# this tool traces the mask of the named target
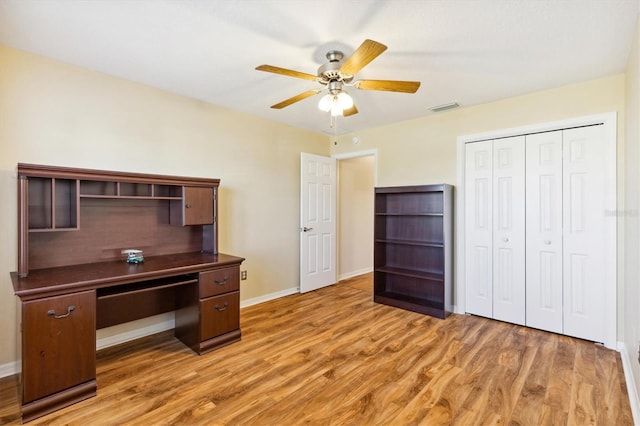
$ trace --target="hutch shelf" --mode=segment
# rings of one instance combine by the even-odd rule
[[[445,184],[436,185],[381,187],[375,189],[374,256],[374,301],[380,303],[442,318],[452,311],[452,248],[453,186]]]

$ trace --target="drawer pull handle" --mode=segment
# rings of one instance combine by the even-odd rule
[[[56,315],[55,310],[51,309],[52,310],[48,310],[47,315],[49,316],[53,316],[53,318],[58,319],[62,319],[67,317],[75,310],[75,306],[71,305],[67,308],[67,313],[65,314],[60,315]]]
[[[218,285],[223,285],[227,283],[229,279],[229,276],[225,276],[223,280],[214,279],[215,283]]]
[[[228,302],[224,302],[224,306],[222,306],[222,307],[217,304],[214,305],[214,307],[217,311],[222,312],[226,310],[228,306]]]

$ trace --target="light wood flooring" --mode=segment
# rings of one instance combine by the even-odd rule
[[[410,425],[480,425],[501,424],[524,425],[633,425],[619,354],[593,343],[472,316],[454,315],[444,320],[372,303],[371,274],[307,294],[290,296],[241,310],[242,341],[199,357],[166,332],[100,351],[97,357],[98,396],[34,421],[33,425],[167,425],[171,424],[202,425],[244,424],[249,425]],[[0,424],[20,424],[15,379],[0,380]]]

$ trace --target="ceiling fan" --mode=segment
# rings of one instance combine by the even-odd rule
[[[345,86],[365,90],[372,90],[411,93],[415,93],[420,86],[420,82],[387,80],[355,80],[355,75],[363,68],[386,50],[387,46],[372,40],[367,39],[360,45],[350,57],[343,61],[344,55],[342,51],[332,50],[326,53],[328,62],[319,67],[315,75],[269,65],[260,65],[255,69],[262,71],[315,81],[326,87],[329,93],[320,100],[319,108],[324,111],[330,111],[333,116],[339,115],[348,116],[358,113],[358,111],[351,98],[345,90]],[[326,89],[322,88],[304,92],[271,106],[271,108],[280,109],[320,93]]]

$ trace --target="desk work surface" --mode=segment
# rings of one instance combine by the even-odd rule
[[[31,270],[27,277],[19,277],[16,272],[11,273],[12,280],[15,294],[23,299],[27,299],[92,289],[181,274],[195,273],[211,268],[240,264],[244,258],[219,253],[215,254],[196,252],[147,257],[142,264],[128,264],[124,259],[120,260]]]

